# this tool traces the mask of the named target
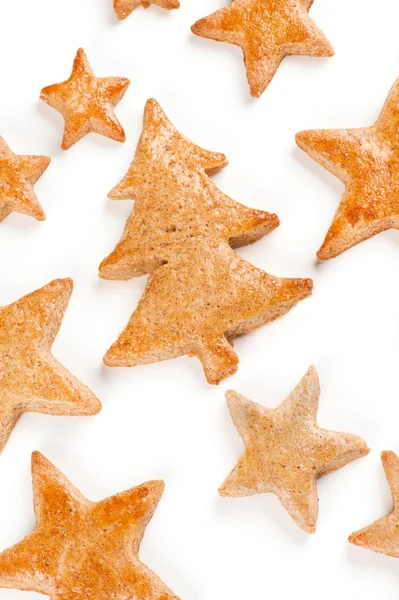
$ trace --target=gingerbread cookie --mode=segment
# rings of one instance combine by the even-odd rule
[[[106,279],[127,279],[150,273],[145,292],[127,327],[105,356],[105,364],[112,366],[131,366],[173,358],[185,354],[198,357],[202,362],[208,382],[217,383],[237,370],[238,358],[232,347],[233,338],[273,320],[289,311],[297,302],[311,294],[313,285],[310,279],[279,279],[259,270],[235,253],[232,248],[255,242],[280,224],[277,216],[266,212],[247,208],[224,195],[208,177],[228,164],[224,155],[207,151],[195,145],[177,131],[155,100],[149,100],[146,105],[143,131],[134,160],[125,178],[109,195],[115,199],[135,199],[135,206],[120,242],[112,253],[100,266],[100,276]]]
[[[78,51],[74,61],[72,73],[69,79],[62,83],[51,85],[42,89],[40,98],[61,113],[65,120],[64,136],[61,147],[66,150],[91,131],[120,142],[125,142],[125,133],[114,112],[114,107],[122,98],[130,84],[129,79],[117,77],[96,78],[84,51],[81,47]]]
[[[40,221],[46,219],[45,214],[40,204],[34,191],[33,186],[42,175],[49,165],[51,160],[48,156],[35,156],[17,155],[13,153],[6,143],[4,139],[0,136],[0,222],[6,218],[13,211],[31,216]]]
[[[121,20],[126,19],[134,10],[140,6],[144,8],[148,8],[152,4],[168,10],[177,9],[181,6],[179,0],[114,0],[114,10],[118,19]]]
[[[389,484],[392,495],[393,503],[393,508],[390,514],[385,517],[378,520],[371,525],[363,529],[352,534],[349,538],[349,542],[358,546],[394,557],[399,559],[399,540],[398,536],[399,526],[399,457],[393,452],[382,452],[381,457],[387,480]]]
[[[315,532],[318,513],[318,499],[316,483],[318,478],[332,471],[339,469],[348,463],[368,454],[369,450],[364,440],[352,435],[321,429],[316,422],[320,390],[317,370],[312,366],[290,396],[277,409],[273,410],[255,403],[232,391],[225,393],[233,422],[245,445],[245,451],[238,463],[219,491],[222,496],[239,497],[262,493],[274,493],[300,528],[309,533]]]
[[[222,42],[226,42],[242,47],[249,85],[252,96],[259,97],[270,83],[283,59],[290,55],[303,55],[317,57],[331,57],[335,52],[323,34],[307,14],[314,0],[234,0],[229,5],[198,21],[191,28],[196,35]]]
[[[317,254],[319,259],[324,260],[335,257],[359,243],[390,228],[399,229],[399,148],[397,142],[398,130],[399,78],[390,91],[384,107],[376,123],[368,128],[302,131],[296,135],[297,145],[312,158],[340,179],[346,185],[346,190],[323,243]]]
[[[179,600],[156,575],[140,562],[138,554],[145,528],[153,515],[164,489],[163,481],[151,481],[98,502],[89,502],[40,452],[33,452],[32,457],[32,471],[36,527],[33,533],[0,555],[0,587],[35,592],[49,596],[54,600]]]
[[[25,412],[37,412],[46,414],[72,416],[77,415],[96,415],[101,409],[101,404],[91,391],[81,383],[51,355],[50,350],[59,329],[73,289],[72,280],[68,279],[57,280],[9,305],[0,308],[0,451],[4,448],[9,436],[21,415]]]

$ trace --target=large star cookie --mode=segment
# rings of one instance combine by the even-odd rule
[[[89,502],[39,451],[32,454],[32,471],[36,528],[32,534],[0,555],[0,587],[30,591],[47,595],[54,600],[179,600],[156,575],[139,561],[138,552],[145,528],[152,516],[163,493],[164,485],[163,481],[151,481],[98,502]]]
[[[122,98],[130,84],[129,79],[117,77],[97,78],[91,68],[86,55],[83,49],[79,49],[74,61],[72,73],[69,79],[62,83],[51,85],[42,89],[40,98],[62,114],[65,120],[64,136],[61,147],[66,150],[91,131],[120,142],[125,142],[125,133],[113,110],[115,106]]]
[[[285,401],[275,411],[250,401],[233,391],[228,391],[226,395],[229,409],[235,426],[245,445],[245,451],[238,463],[219,491],[222,496],[237,497],[269,492],[274,493],[294,520],[304,531],[311,533],[315,532],[318,513],[318,499],[316,483],[318,478],[345,465],[350,462],[367,454],[369,450],[364,440],[352,435],[321,429],[317,424],[316,419],[320,390],[318,376],[315,368],[311,367],[299,384]]]
[[[382,462],[392,495],[393,501],[393,508],[390,514],[385,517],[378,520],[371,525],[350,535],[349,540],[352,544],[397,558],[399,558],[399,538],[398,534],[399,530],[399,458],[394,452],[383,452],[381,456]]]
[[[126,176],[109,196],[115,199],[135,199],[134,209],[121,240],[113,252],[100,266],[100,276],[107,279],[126,279],[150,273],[145,292],[126,329],[106,354],[105,363],[110,366],[131,366],[173,358],[183,355],[197,356],[202,362],[208,382],[217,383],[237,370],[238,358],[232,347],[233,338],[273,320],[289,311],[297,302],[311,294],[313,285],[310,279],[278,279],[256,268],[234,252],[233,248],[257,241],[280,224],[277,216],[266,212],[247,208],[224,195],[208,177],[227,165],[226,156],[199,148],[177,131],[155,100],[149,100],[145,110],[143,132],[132,164]]]
[[[4,139],[0,136],[0,222],[8,216],[13,211],[31,216],[40,221],[45,220],[45,214],[40,204],[34,191],[33,186],[41,176],[50,164],[51,158],[44,156],[35,156],[17,155],[13,153],[6,143]]]
[[[81,383],[50,354],[51,347],[58,332],[73,289],[72,279],[54,280],[42,288],[5,307],[0,307],[0,451],[4,448],[8,438],[19,418],[24,412],[36,412],[55,415],[95,415],[101,410],[101,404],[91,391]]]
[[[323,243],[316,256],[323,260],[335,257],[357,244],[379,233],[391,228],[399,229],[399,147],[398,143],[399,121],[399,78],[391,90],[381,113],[375,124],[369,127],[354,129],[302,131],[296,135],[297,145],[312,158],[340,179],[346,185],[346,190]]]
[[[116,15],[118,19],[122,20],[128,17],[134,10],[140,6],[147,8],[152,4],[168,10],[176,9],[180,7],[180,3],[179,0],[114,0],[114,8]]]
[[[233,44],[242,48],[247,72],[247,76],[252,96],[259,97],[270,83],[283,59],[290,55],[304,55],[316,57],[331,57],[335,52],[323,34],[307,14],[314,0],[234,0],[231,4],[196,22],[192,27],[193,33],[203,37]]]

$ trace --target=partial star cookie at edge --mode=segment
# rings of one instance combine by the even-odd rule
[[[51,85],[42,89],[40,96],[42,100],[62,114],[65,120],[64,134],[62,144],[62,149],[66,150],[90,132],[94,132],[119,142],[125,142],[125,132],[114,112],[115,105],[121,100],[130,84],[129,79],[117,77],[96,78],[84,51],[81,47],[77,53],[74,61],[72,73],[69,79],[62,83]]]
[[[32,457],[32,472],[36,526],[34,532],[26,537],[19,543],[0,554],[0,587],[35,592],[50,596],[51,600],[111,600],[179,600],[152,571],[139,560],[138,553],[145,528],[153,515],[164,490],[164,481],[151,481],[98,502],[89,502],[54,465],[38,452],[33,452]]]
[[[308,533],[315,532],[318,513],[317,479],[330,472],[339,469],[348,463],[368,454],[369,450],[366,443],[360,438],[353,435],[323,429],[318,426],[316,420],[320,390],[317,372],[313,366],[308,371],[299,384],[290,395],[277,409],[273,410],[255,403],[232,391],[225,393],[233,422],[246,448],[237,465],[219,490],[220,495],[234,497],[248,496],[260,493],[274,493],[298,526]]]
[[[392,557],[399,558],[399,538],[398,534],[399,528],[399,457],[393,452],[386,451],[381,454],[382,463],[391,492],[393,501],[393,508],[390,514],[378,520],[371,525],[351,534],[348,541],[353,544],[376,552],[385,554]]]
[[[317,57],[330,57],[335,53],[330,43],[307,14],[314,0],[234,0],[231,4],[196,22],[191,29],[196,35],[222,42],[226,42],[242,47],[249,85],[252,96],[259,97],[265,90],[273,78],[282,60],[288,55],[303,55]]]
[[[346,190],[322,245],[317,254],[318,258],[322,260],[333,258],[365,240],[391,228],[399,229],[399,146],[398,142],[399,120],[399,78],[391,89],[379,118],[373,126],[354,129],[316,130],[303,131],[297,134],[296,141],[300,148],[344,183]]]
[[[45,220],[45,214],[40,204],[34,191],[33,186],[46,170],[50,163],[51,159],[45,156],[34,156],[18,155],[14,154],[8,146],[4,139],[0,136],[0,222],[6,218],[10,213],[15,212],[31,216],[40,221]]]
[[[181,6],[179,0],[114,0],[114,10],[118,19],[121,20],[125,19],[137,8],[141,6],[144,8],[148,8],[152,4],[165,9],[170,10],[177,9]]]
[[[101,408],[100,402],[90,390],[80,382],[62,365],[52,355],[50,350],[59,329],[73,289],[72,279],[54,280],[42,288],[5,307],[0,307],[0,451],[3,449],[17,421],[24,412],[35,412],[52,415],[77,416],[97,415]]]

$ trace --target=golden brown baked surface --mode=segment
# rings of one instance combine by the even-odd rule
[[[390,514],[385,517],[378,520],[371,525],[359,531],[352,533],[348,541],[358,546],[394,557],[399,558],[399,457],[393,452],[387,451],[382,453],[381,457],[387,480],[389,484],[393,501],[393,508]]]
[[[135,205],[121,240],[113,252],[100,264],[100,276],[107,279],[126,279],[151,273],[143,296],[126,329],[104,357],[108,366],[131,366],[163,360],[186,354],[197,356],[202,362],[208,382],[217,383],[237,370],[238,358],[232,347],[232,339],[283,315],[300,300],[311,294],[313,285],[310,279],[278,279],[256,268],[236,254],[232,248],[255,242],[280,224],[277,216],[266,212],[247,208],[224,195],[208,177],[228,164],[224,155],[207,151],[195,145],[177,131],[155,100],[149,100],[146,105],[143,131],[134,160],[126,176],[109,194],[113,199],[135,199]]]
[[[151,481],[98,502],[89,502],[39,451],[32,454],[32,473],[36,527],[33,533],[0,555],[0,587],[38,592],[50,596],[51,600],[162,600],[179,600],[156,575],[139,561],[138,552],[145,528],[152,516],[163,493],[164,485],[163,481]]]
[[[148,8],[152,4],[168,10],[176,9],[180,7],[180,3],[179,0],[114,0],[114,8],[116,15],[118,19],[122,20],[128,17],[135,9],[139,7]]]
[[[290,55],[304,55],[318,57],[331,57],[335,52],[323,34],[307,14],[314,0],[234,0],[229,5],[198,21],[192,27],[192,33],[221,42],[226,42],[242,47],[249,85],[252,96],[259,97],[270,83],[283,59]]]
[[[317,254],[318,258],[324,260],[335,257],[359,243],[388,229],[399,227],[399,156],[398,135],[399,79],[391,89],[380,116],[373,126],[357,129],[317,130],[303,131],[297,134],[296,139],[298,146],[312,158],[336,176],[345,184],[346,190],[322,245]]]
[[[113,110],[115,106],[122,98],[130,84],[129,79],[117,77],[96,78],[84,51],[81,47],[78,51],[74,61],[72,73],[69,79],[62,83],[51,85],[42,89],[40,98],[63,115],[65,121],[64,134],[62,144],[62,149],[66,150],[91,131],[120,142],[125,142],[125,133]]]
[[[101,409],[101,404],[91,391],[78,380],[52,356],[50,350],[59,329],[73,289],[72,280],[68,279],[57,280],[5,307],[0,307],[0,451],[4,448],[8,438],[19,418],[24,412],[37,412],[45,414],[72,416],[97,414]]]
[[[245,445],[245,451],[238,463],[219,491],[222,496],[237,497],[269,492],[274,493],[294,520],[304,531],[311,533],[315,532],[318,512],[318,499],[316,483],[318,478],[332,471],[339,469],[348,463],[369,453],[369,449],[363,440],[353,435],[326,430],[319,427],[316,421],[320,390],[317,370],[312,366],[290,396],[277,409],[273,410],[255,403],[232,391],[225,393],[233,422]]]
[[[8,216],[13,211],[20,213],[29,215],[40,221],[46,219],[45,214],[38,200],[33,188],[34,183],[38,180],[50,164],[51,158],[44,156],[32,156],[18,155],[14,154],[8,146],[4,139],[0,136],[0,222]]]

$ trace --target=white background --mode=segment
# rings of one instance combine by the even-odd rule
[[[0,131],[15,153],[51,155],[52,163],[35,188],[48,219],[43,224],[15,213],[0,224],[0,304],[4,305],[58,277],[72,276],[76,287],[52,352],[103,401],[103,413],[90,419],[24,415],[0,458],[0,550],[18,541],[34,527],[30,474],[30,452],[37,448],[53,461],[90,500],[97,500],[155,477],[166,480],[166,492],[142,542],[141,557],[183,600],[236,600],[255,598],[353,598],[390,600],[398,597],[399,572],[396,560],[348,545],[347,535],[389,512],[392,503],[379,459],[381,449],[399,450],[399,233],[387,232],[324,264],[315,258],[343,191],[343,185],[295,147],[294,133],[307,128],[358,127],[373,123],[399,70],[398,0],[316,0],[311,14],[333,44],[337,55],[333,59],[287,58],[264,95],[258,101],[250,98],[240,50],[192,35],[189,25],[225,4],[225,0],[183,0],[181,9],[170,13],[157,8],[139,9],[123,23],[116,22],[110,0],[21,0],[0,2]],[[133,369],[108,369],[101,358],[127,322],[144,288],[145,277],[126,282],[100,281],[96,268],[119,239],[133,203],[108,201],[107,194],[126,172],[140,134],[143,106],[148,97],[156,97],[176,127],[198,144],[226,154],[231,164],[213,179],[223,191],[244,204],[278,213],[282,226],[259,243],[238,252],[273,275],[313,277],[315,294],[281,319],[235,342],[241,365],[237,374],[217,387],[207,386],[198,360],[186,358]],[[370,455],[319,481],[320,511],[317,533],[311,537],[299,530],[272,495],[232,500],[219,498],[216,491],[237,460],[243,448],[225,406],[224,393],[230,387],[267,406],[276,407],[290,392],[312,363],[318,367],[322,388],[319,421],[322,426],[362,435],[372,449]],[[83,46],[97,75],[130,77],[132,84],[116,111],[128,135],[124,145],[91,134],[65,153],[60,148],[63,125],[61,116],[38,99],[41,87],[68,78],[77,47]],[[0,589],[0,600],[33,599],[38,595]]]

